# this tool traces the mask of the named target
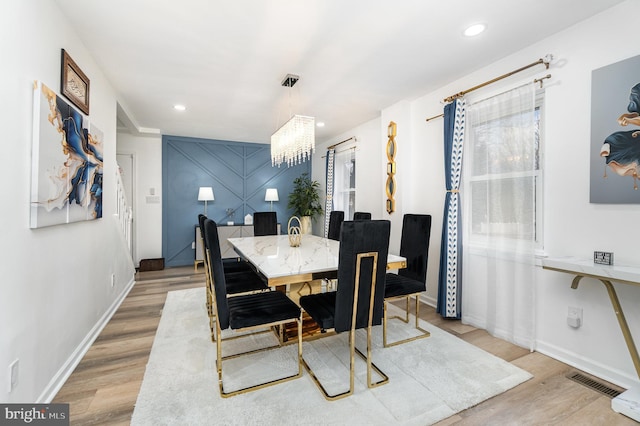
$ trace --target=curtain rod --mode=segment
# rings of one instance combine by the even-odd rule
[[[355,136],[353,137],[351,137],[345,140],[335,144],[328,147],[326,148],[329,149],[333,149],[337,146],[341,144],[349,141],[352,140],[355,142],[357,142],[357,140]],[[354,146],[350,148],[347,149],[351,149],[355,150],[357,148]],[[320,158],[326,158],[326,155],[324,155]],[[341,152],[343,152],[342,150]]]
[[[540,78],[536,79],[533,80],[533,83],[540,83],[540,87],[542,88],[543,82],[545,79],[549,79],[552,77],[551,74],[548,74]],[[427,118],[426,120],[427,122],[438,118],[444,117],[444,113],[443,113]]]
[[[358,148],[355,146],[353,146],[349,148],[345,148],[345,149],[340,151],[336,150],[335,153],[336,154],[351,150],[352,151],[354,151]],[[328,156],[324,155],[320,158],[324,158],[323,159],[327,157]]]
[[[332,149],[339,145],[347,142],[351,140],[357,141],[356,137],[354,136],[342,141],[332,145],[326,148],[328,149]]]
[[[546,69],[549,69],[549,65],[553,57],[550,53],[544,57],[532,63],[492,79],[468,89],[460,92],[456,94],[450,96],[444,99],[444,103],[448,103],[463,96],[468,93],[503,79],[525,70],[532,67],[542,64],[544,64]],[[427,117],[426,122],[444,115],[442,114],[436,116],[428,118]],[[541,79],[534,80],[535,83],[542,80],[545,78]]]

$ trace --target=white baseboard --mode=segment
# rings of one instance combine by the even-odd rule
[[[42,393],[37,399],[36,403],[50,403],[64,384],[75,369],[96,339],[115,313],[132,288],[135,283],[134,276],[109,308],[94,326],[80,344],[76,348],[64,364],[53,377]]]
[[[596,362],[588,358],[547,343],[537,340],[535,343],[535,351],[539,352],[552,358],[585,372],[626,389],[636,388],[640,388],[640,382],[637,377],[631,376],[620,370]],[[478,328],[485,329],[485,324],[477,318],[466,318],[464,322]],[[437,306],[437,300],[429,297],[425,294],[421,294],[420,300],[428,305],[435,307]],[[500,336],[495,336],[499,338],[505,338]]]
[[[432,307],[436,308],[437,306],[437,299],[427,296],[427,294],[426,293],[422,293],[420,296],[420,301]]]
[[[590,359],[573,352],[567,351],[554,345],[539,341],[536,341],[536,351],[569,365],[614,384],[627,389],[640,387],[640,382],[637,377],[633,377],[620,370],[616,369],[611,366],[598,363]]]
[[[635,420],[636,422],[640,422],[640,390],[632,388],[612,399],[611,404],[613,411],[620,413]]]

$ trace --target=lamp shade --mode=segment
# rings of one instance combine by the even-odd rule
[[[275,201],[279,201],[278,193],[277,188],[267,188],[266,191],[265,197],[265,201],[271,201],[271,202]]]
[[[198,197],[198,201],[213,201],[214,199],[214,195],[212,187],[200,187],[199,190]]]

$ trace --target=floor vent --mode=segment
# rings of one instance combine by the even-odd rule
[[[609,386],[577,372],[572,372],[566,376],[567,378],[583,385],[611,398],[614,398],[621,394],[621,392],[610,387]]]

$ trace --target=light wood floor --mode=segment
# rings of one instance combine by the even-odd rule
[[[71,425],[89,425],[94,424],[123,425],[129,424],[164,304],[167,292],[205,285],[202,267],[196,275],[192,266],[137,274],[135,286],[52,402],[70,403]],[[444,320],[430,307],[422,304],[420,317],[450,333],[532,373],[535,377],[513,389],[438,423],[439,426],[454,425],[635,425],[634,421],[612,411],[610,407],[610,398],[566,378],[567,374],[575,370],[571,367],[541,354],[533,353],[491,336],[484,331],[463,325],[460,321]],[[212,392],[217,389],[212,383]]]

